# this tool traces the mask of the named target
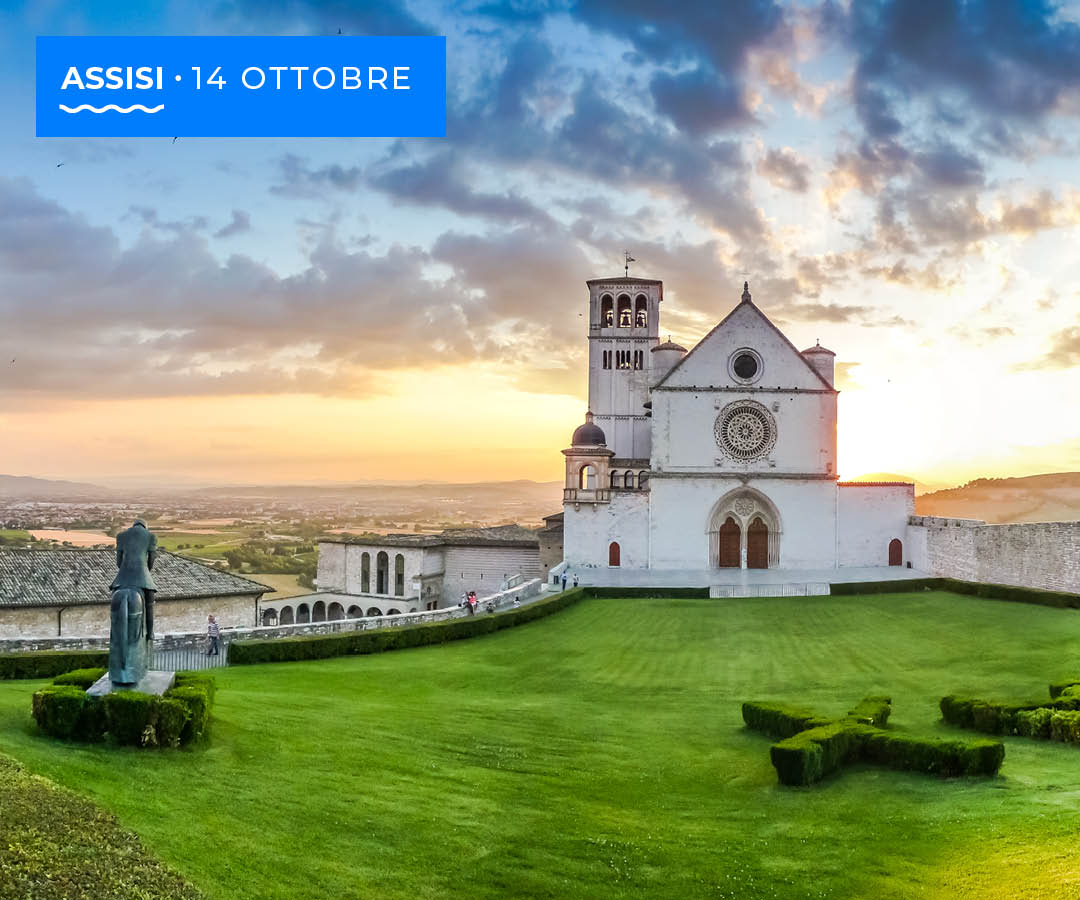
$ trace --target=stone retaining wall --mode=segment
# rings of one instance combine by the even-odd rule
[[[409,626],[468,616],[469,612],[460,607],[391,616],[370,617],[278,626],[221,628],[221,643],[226,645],[233,640],[279,638],[303,635],[313,635]],[[108,649],[108,637],[72,637],[0,639],[0,653],[46,650],[77,650]],[[512,607],[515,598],[524,603],[530,602],[540,595],[542,583],[540,579],[533,579],[514,588],[485,598],[480,604],[476,615],[484,615],[483,608],[492,601],[498,610]],[[207,638],[205,631],[166,634],[155,637],[155,651],[192,650],[206,650]]]
[[[913,567],[933,575],[986,583],[1013,585],[1080,593],[1080,522],[1023,523],[990,525],[978,520],[913,515],[909,521],[909,545],[921,558],[912,557]]]

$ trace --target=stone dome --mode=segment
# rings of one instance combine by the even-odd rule
[[[572,438],[571,445],[575,447],[582,446],[606,446],[606,437],[602,429],[594,423],[594,417],[590,410],[586,415],[586,422],[575,429]]]

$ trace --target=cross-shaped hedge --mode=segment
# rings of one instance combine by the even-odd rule
[[[891,709],[890,697],[866,697],[853,709],[840,719],[828,719],[808,710],[772,702],[745,702],[742,707],[743,718],[748,727],[780,740],[770,747],[770,756],[781,783],[788,785],[806,785],[814,783],[851,762],[867,761],[897,769],[944,776],[997,774],[1004,757],[1004,746],[1001,742],[983,739],[963,741],[915,737],[889,731],[885,728]]]

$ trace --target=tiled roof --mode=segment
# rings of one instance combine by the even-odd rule
[[[517,547],[538,546],[538,537],[536,531],[517,525],[506,525],[487,528],[470,528],[452,529],[436,534],[393,534],[369,537],[343,535],[337,540],[323,540],[319,543],[335,543],[358,544],[370,546],[390,546],[426,548],[449,546],[490,546]]]
[[[111,549],[71,549],[25,550],[0,549],[0,607],[74,606],[106,603],[110,595],[109,586],[117,570],[115,551]],[[273,589],[252,580],[234,575],[164,551],[158,551],[152,573],[158,588],[156,599],[164,600],[260,594]]]

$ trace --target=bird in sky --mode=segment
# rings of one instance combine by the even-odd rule
[[[10,364],[14,364],[16,360],[16,358],[12,358]]]
[[[56,165],[57,168],[61,167],[65,165],[65,163],[61,162]]]
[[[339,28],[337,33],[338,35],[342,35],[342,31],[341,28]]]
[[[173,145],[178,139],[178,137],[174,136],[172,141]]]

